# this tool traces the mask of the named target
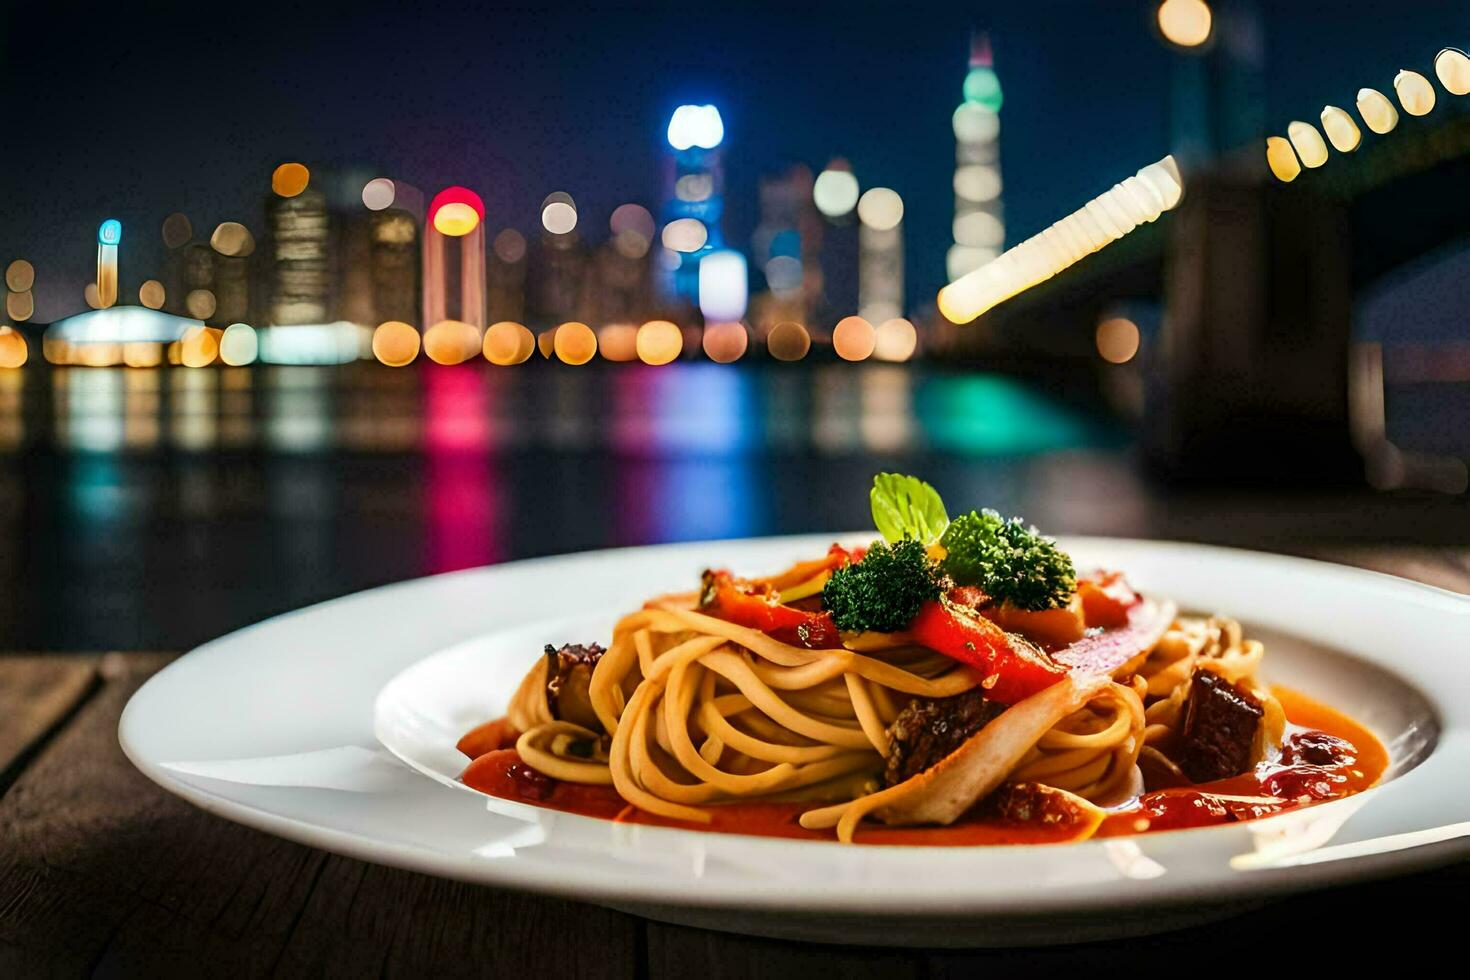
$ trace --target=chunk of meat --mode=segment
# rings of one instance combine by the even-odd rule
[[[1238,775],[1250,767],[1253,741],[1264,712],[1261,704],[1253,695],[1206,668],[1196,668],[1193,674],[1177,751],[1177,762],[1184,774],[1196,784]]]
[[[888,730],[890,745],[885,772],[885,785],[894,786],[928,769],[955,750],[1005,709],[1004,705],[985,699],[980,688],[953,697],[934,699],[917,699],[901,711]]]
[[[547,644],[544,649],[547,660],[546,687],[547,703],[553,717],[559,720],[570,722],[599,733],[603,732],[603,727],[592,705],[589,690],[593,671],[605,651],[599,644],[566,644],[559,648]]]

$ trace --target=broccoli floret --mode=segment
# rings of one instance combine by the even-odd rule
[[[1065,605],[1076,590],[1076,572],[1071,558],[1059,549],[1054,540],[1016,518],[1006,520],[991,509],[959,516],[948,527],[941,542],[947,553],[941,565],[957,584],[977,586],[994,599],[1007,601],[1023,610],[1038,611]]]
[[[839,630],[893,632],[907,628],[925,601],[938,599],[942,593],[937,565],[928,557],[925,547],[917,541],[906,538],[891,546],[881,542],[874,543],[862,561],[835,570],[822,592],[823,605],[830,612]]]

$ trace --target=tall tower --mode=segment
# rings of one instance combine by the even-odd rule
[[[672,116],[667,131],[667,140],[672,151],[670,180],[672,195],[665,203],[662,242],[664,247],[663,288],[667,297],[681,297],[691,302],[698,301],[699,263],[708,254],[722,248],[723,176],[720,147],[724,137],[724,124],[718,108],[712,105],[680,105]]]
[[[998,139],[1000,126],[999,115],[1003,100],[1001,86],[993,67],[993,59],[988,35],[972,34],[969,68],[963,84],[963,101],[954,112],[952,122],[956,143],[956,165],[953,178],[955,205],[952,245],[947,254],[947,277],[951,282],[998,256],[1005,243]]]

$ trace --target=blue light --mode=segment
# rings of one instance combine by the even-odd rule
[[[675,111],[669,123],[667,137],[669,144],[676,150],[683,151],[695,146],[708,150],[716,147],[723,141],[724,125],[718,108],[712,105],[681,105]]]
[[[98,242],[102,245],[119,245],[123,228],[119,220],[109,218],[102,222],[98,230]]]

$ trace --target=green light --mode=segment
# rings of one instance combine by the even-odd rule
[[[963,93],[966,101],[979,104],[998,113],[1002,106],[1003,98],[1001,87],[997,76],[993,69],[982,65],[970,69],[963,84]]]
[[[939,451],[979,457],[1024,455],[1110,443],[1109,427],[1100,420],[1093,420],[1013,379],[995,374],[939,375],[922,384],[916,393],[915,404],[920,423],[930,445]]]

